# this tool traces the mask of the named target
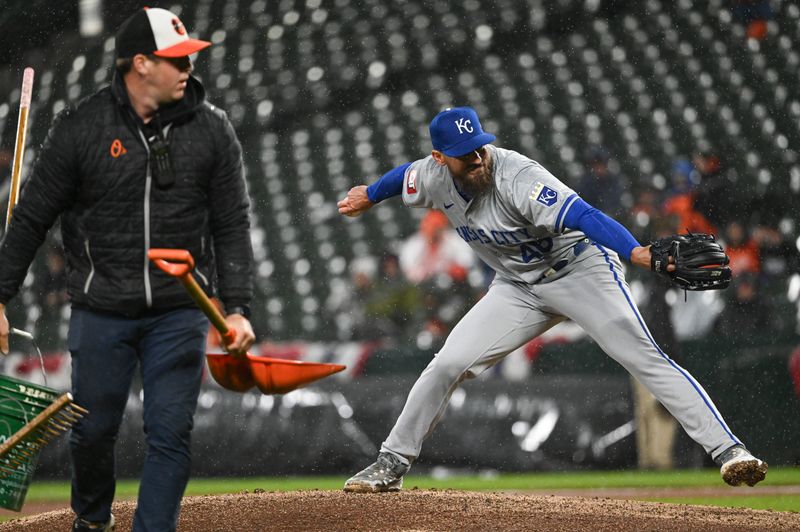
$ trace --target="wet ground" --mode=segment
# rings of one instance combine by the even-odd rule
[[[683,505],[615,499],[597,495],[570,497],[558,495],[465,492],[410,489],[399,493],[375,494],[351,494],[335,491],[266,492],[184,498],[178,530],[183,531],[331,530],[540,530],[544,531],[591,530],[597,531],[686,530],[732,531],[737,530],[800,530],[800,513]],[[68,530],[73,516],[68,509],[60,509],[0,524],[0,531],[39,531]],[[135,501],[122,501],[114,505],[118,532],[130,530]],[[659,494],[646,496],[664,496],[664,490],[650,490]],[[688,490],[682,490],[679,496],[685,496]]]

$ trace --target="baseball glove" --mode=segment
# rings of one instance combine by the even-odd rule
[[[725,289],[731,283],[731,269],[726,265],[730,262],[728,257],[713,235],[698,233],[687,233],[660,238],[651,242],[651,269],[656,272],[667,276],[673,284],[682,289],[695,291]],[[667,266],[671,263],[675,264],[675,271],[667,272]]]

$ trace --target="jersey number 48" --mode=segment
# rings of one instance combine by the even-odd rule
[[[520,245],[523,262],[528,263],[537,260],[541,260],[544,254],[553,249],[553,239],[549,237],[545,238]]]

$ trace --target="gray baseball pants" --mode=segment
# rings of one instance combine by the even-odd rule
[[[606,353],[622,365],[654,395],[680,423],[689,435],[714,457],[739,441],[733,434],[705,391],[691,375],[668,357],[654,341],[633,300],[617,255],[595,244],[557,274],[533,285],[496,279],[486,294],[456,325],[439,351],[412,387],[403,410],[381,450],[403,456],[412,462],[420,454],[422,443],[432,432],[447,407],[451,394],[464,379],[475,377],[498,362],[508,354],[565,319],[571,319],[582,327]]]

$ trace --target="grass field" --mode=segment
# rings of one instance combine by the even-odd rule
[[[627,471],[618,472],[542,473],[456,476],[440,479],[410,474],[405,480],[405,487],[466,490],[471,491],[545,491],[602,489],[606,490],[637,489],[624,498],[687,504],[700,504],[800,512],[800,468],[771,468],[767,479],[755,488],[730,488],[722,484],[717,470],[683,470],[667,472],[649,472]],[[270,491],[312,490],[341,490],[345,476],[330,477],[307,477],[208,478],[191,480],[185,495],[204,495],[228,493],[259,489]],[[70,490],[68,482],[35,481],[30,488],[25,502],[63,501],[67,505]],[[669,488],[714,489],[713,493],[688,496],[653,495],[653,491]],[[117,488],[117,498],[135,498],[139,483],[133,481],[119,481]],[[760,491],[790,486],[799,488],[787,494],[762,495]],[[635,491],[641,491],[640,497]]]

